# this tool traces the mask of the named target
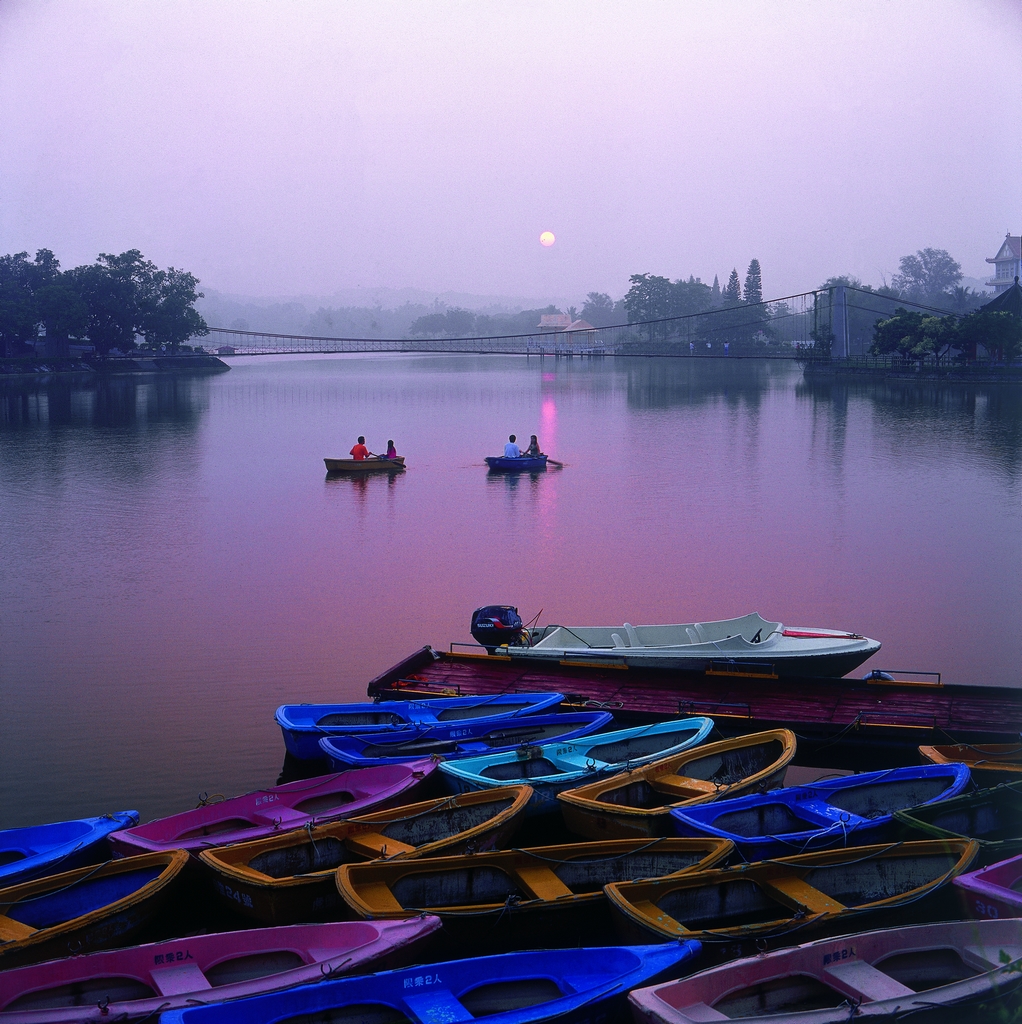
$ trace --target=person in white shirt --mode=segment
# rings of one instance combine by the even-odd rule
[[[516,434],[510,434],[508,443],[505,444],[504,449],[504,458],[518,458],[522,455],[519,447],[516,443]]]

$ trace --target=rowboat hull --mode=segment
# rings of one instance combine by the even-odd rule
[[[323,757],[318,740],[327,736],[348,734],[365,735],[380,733],[392,734],[401,729],[430,727],[457,722],[497,721],[553,710],[563,701],[563,695],[555,693],[517,693],[461,698],[455,697],[417,701],[387,701],[370,703],[281,705],[275,712],[275,720],[281,728],[287,752],[299,759],[317,759]]]
[[[108,857],[106,838],[114,831],[136,825],[139,820],[138,812],[132,810],[101,816],[0,831],[0,887],[12,886],[41,876],[104,860]]]
[[[69,951],[86,953],[120,943],[138,931],[167,901],[189,858],[185,851],[177,850],[109,861],[101,865],[83,867],[0,890],[0,970],[67,955]]]
[[[547,455],[536,457],[523,456],[516,458],[494,457],[486,457],[485,460],[490,471],[501,472],[535,472],[544,471],[547,466]]]
[[[531,715],[512,720],[473,724],[445,723],[439,726],[417,730],[402,730],[400,736],[346,735],[322,738],[319,742],[321,750],[335,769],[400,764],[414,757],[432,756],[450,760],[504,750],[513,750],[521,745],[550,742],[556,739],[569,740],[595,732],[611,722],[613,717],[607,712],[589,711],[558,714]]]
[[[698,869],[722,862],[734,847],[720,840],[661,839],[581,843],[455,856],[341,865],[335,880],[341,897],[356,915],[373,920],[428,912],[442,918],[447,940],[475,947],[483,943],[506,948],[518,945],[535,946],[538,935],[547,945],[576,945],[609,922],[603,890],[608,881],[624,878],[659,876]]]
[[[615,773],[693,748],[705,740],[713,728],[713,719],[702,717],[665,722],[596,734],[579,740],[518,748],[512,751],[444,763],[439,767],[449,786],[462,792],[491,788],[514,782],[528,783],[535,791],[527,813],[533,816],[557,810],[557,793],[586,781]]]
[[[547,626],[529,630],[530,646],[508,647],[505,654],[513,659],[600,665],[615,663],[629,666],[696,672],[745,668],[781,677],[797,676],[838,677],[848,674],[880,650],[880,642],[857,634],[815,627],[785,627],[782,623],[765,620],[755,612],[738,618],[708,622],[634,626],[627,622],[620,626]]]
[[[484,851],[502,847],[520,825],[532,792],[529,786],[517,786],[425,801],[317,827],[201,852],[200,857],[221,900],[234,910],[263,923],[278,925],[324,919],[346,909],[335,884],[335,871],[342,863],[359,862],[381,856],[402,858],[456,854],[471,850]]]
[[[758,794],[673,810],[671,815],[676,835],[710,835],[731,840],[746,859],[752,861],[839,846],[853,846],[879,842],[892,822],[894,811],[957,797],[970,782],[970,770],[962,764],[945,764],[857,774]]]
[[[1007,744],[966,744],[919,746],[919,751],[924,761],[937,764],[960,762],[968,766],[978,786],[987,787],[1014,781],[1022,780],[1022,742]]]
[[[698,942],[668,946],[586,948],[521,952],[428,965],[403,970],[323,982],[247,1000],[170,1011],[162,1015],[160,1024],[259,1024],[286,1019],[452,1022],[484,1018],[490,1024],[589,1024],[623,1018],[628,990],[679,971],[700,952]]]
[[[871,913],[896,911],[926,914],[936,906],[933,897],[956,876],[968,868],[979,849],[973,841],[928,841],[824,851],[720,869],[692,872],[672,878],[608,884],[606,891],[620,935],[627,941],[696,938],[708,941],[710,956],[725,959],[787,944],[797,938],[833,933]]]
[[[959,890],[964,908],[969,915],[975,918],[1022,918],[1022,854],[977,870],[961,875],[954,879],[954,884]]]
[[[770,730],[703,746],[628,772],[560,793],[557,797],[566,826],[575,834],[595,839],[664,836],[672,833],[671,808],[694,805],[749,792],[763,792],[780,785],[787,767],[795,754],[797,740],[790,730]]]
[[[404,921],[329,923],[200,935],[52,961],[0,973],[0,1020],[5,1024],[97,1024],[105,1021],[156,1017],[159,1012],[213,999],[219,1002],[254,996],[341,975],[353,975],[412,962],[420,949],[440,929],[439,919],[427,917]]]
[[[349,769],[327,776],[293,782],[202,806],[195,809],[112,834],[109,841],[116,854],[127,856],[142,851],[184,848],[197,857],[201,849],[259,838],[276,833],[400,804],[407,799],[431,777],[436,767],[435,761],[424,759],[362,771]]]
[[[966,1011],[985,1003],[988,1008],[1014,993],[1022,983],[1022,921],[946,922],[854,933],[740,960],[675,981],[635,990],[629,997],[636,1024],[692,1024],[737,1018],[748,1021],[768,1020],[772,1024],[838,1024],[853,1019],[870,1021],[916,1019],[934,1020],[934,1011],[947,1013],[952,1021],[972,1018]],[[1009,963],[1001,962],[1001,951],[1009,957]]]
[[[353,459],[324,459],[327,472],[333,474],[351,474],[360,475],[368,473],[390,472],[390,473],[403,471],[405,467],[405,458],[400,456],[393,459],[379,458],[374,457],[357,461]]]
[[[950,839],[967,838],[976,840],[979,846],[978,867],[995,863],[1022,852],[1022,780],[938,803],[895,812],[894,817],[901,827],[901,836],[912,839]]]

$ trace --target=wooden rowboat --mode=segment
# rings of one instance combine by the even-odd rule
[[[188,853],[176,850],[109,861],[38,879],[0,890],[0,970],[79,952],[86,953],[122,942],[144,925],[169,897],[172,885],[187,864]]]
[[[966,912],[977,918],[1022,918],[1022,854],[956,877],[953,883],[959,889]]]
[[[979,849],[975,842],[960,840],[898,843],[825,851],[719,869],[690,872],[672,878],[610,883],[605,889],[621,934],[628,941],[641,941],[696,938],[712,945],[708,955],[722,957],[749,954],[823,931],[846,930],[852,921],[875,911],[890,911],[916,904],[948,883],[971,864]]]
[[[149,944],[61,959],[0,972],[0,1020],[5,1024],[99,1024],[106,1021],[153,1020],[162,1011],[210,1001],[222,1002],[286,989],[296,985],[322,982],[324,978],[352,975],[413,962],[421,946],[441,927],[438,919],[425,917],[405,921],[329,923],[196,935]]]
[[[938,764],[959,762],[967,765],[979,786],[992,786],[1022,778],[1022,743],[1007,744],[989,744],[973,745],[967,744],[920,746],[918,751],[925,761]]]
[[[974,839],[979,845],[978,866],[992,864],[1022,851],[1022,780],[933,804],[928,804],[895,812],[894,817],[902,828],[902,837],[910,839]]]
[[[343,905],[334,882],[335,869],[343,863],[358,862],[379,857],[416,857],[500,848],[519,826],[533,791],[527,786],[511,786],[420,802],[337,822],[201,852],[200,861],[210,872],[215,890],[230,907],[261,922],[277,925],[322,919]]]
[[[358,770],[348,769],[330,775],[296,781],[213,803],[204,804],[194,809],[114,833],[110,837],[111,846],[118,855],[129,855],[142,851],[184,848],[197,856],[201,849],[265,836],[399,804],[425,783],[436,769],[436,763],[429,758],[405,763]]]
[[[491,1024],[581,1024],[623,1020],[627,1011],[626,994],[634,988],[677,973],[700,951],[698,942],[656,946],[587,948],[522,952],[427,965],[413,968],[320,982],[250,999],[168,1011],[161,1016],[161,1024],[264,1024],[271,1022],[347,1022],[351,1024],[452,1024],[482,1019]]]
[[[595,839],[666,835],[672,832],[670,809],[751,792],[762,792],[780,785],[785,771],[796,752],[796,737],[790,730],[781,729],[761,732],[705,745],[627,772],[559,793],[558,798],[565,823],[573,833]]]
[[[734,847],[726,841],[705,839],[643,839],[570,844],[465,855],[342,865],[337,871],[336,884],[341,897],[357,915],[372,919],[403,917],[419,913],[437,914],[444,923],[444,933],[453,941],[560,944],[574,944],[608,920],[603,888],[609,881],[686,872],[722,862]]]
[[[970,1020],[981,1004],[987,1004],[990,1019],[997,1019],[993,1005],[1011,995],[1022,982],[1022,921],[953,922],[883,929],[816,941],[756,957],[744,958],[682,979],[632,991],[630,998],[636,1024],[694,1024],[735,1019],[785,1024],[837,1024],[851,1020],[933,1020],[936,1012],[941,1020]]]
[[[388,459],[384,457],[372,457],[361,460],[323,458],[328,473],[362,474],[376,472],[399,472],[405,469],[405,458],[400,455],[392,459]]]

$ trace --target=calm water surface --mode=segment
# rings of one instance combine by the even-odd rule
[[[133,807],[149,818],[194,806],[199,792],[233,794],[275,782],[284,751],[272,712],[283,701],[363,698],[367,679],[421,645],[468,641],[468,615],[483,602],[515,602],[526,618],[582,623],[687,621],[759,612],[787,623],[851,628],[885,642],[870,667],[940,670],[949,682],[1019,684],[1022,593],[1022,396],[1006,389],[971,390],[905,385],[808,386],[790,363],[607,359],[589,363],[492,357],[374,357],[241,361],[218,378],[5,385],[0,401],[0,828]],[[376,451],[392,436],[411,468],[394,479],[325,480],[322,457],[344,455],[361,432]],[[545,450],[568,467],[532,477],[489,477],[482,462],[511,433],[538,433]]]

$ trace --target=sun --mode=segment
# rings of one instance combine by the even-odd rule
[[[540,243],[545,247],[551,247],[555,242],[555,236],[552,231],[546,230],[541,233],[539,237]]]

